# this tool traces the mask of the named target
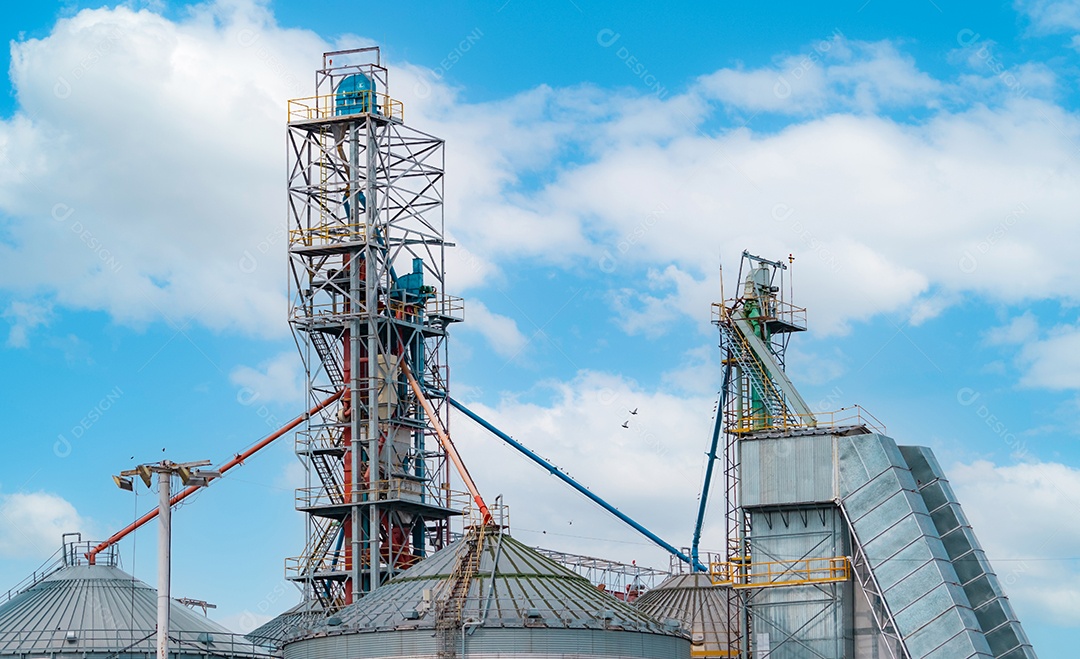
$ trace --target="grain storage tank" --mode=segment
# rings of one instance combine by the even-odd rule
[[[97,555],[96,564],[90,565],[83,555],[97,544],[74,539],[69,542],[70,533],[53,560],[7,594],[0,606],[0,657],[26,657],[86,659],[148,659],[156,656],[157,590],[119,569],[115,546]],[[266,649],[173,601],[170,622],[170,659],[264,659],[270,656]]]
[[[730,647],[736,635],[729,635],[729,628],[736,624],[735,620],[729,618],[728,597],[731,589],[712,585],[708,573],[685,571],[670,576],[657,586],[648,590],[636,600],[635,605],[642,611],[659,620],[677,620],[691,639],[694,657],[731,657],[737,655],[737,650]]]
[[[472,656],[551,658],[632,658],[687,659],[690,655],[690,641],[675,622],[666,624],[594,587],[588,580],[512,538],[498,526],[471,527],[464,537],[383,585],[359,601],[326,618],[284,646],[284,659],[354,659],[388,657],[422,658]]]

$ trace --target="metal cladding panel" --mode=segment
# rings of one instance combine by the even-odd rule
[[[837,497],[835,474],[835,438],[829,435],[791,437],[747,438],[740,442],[740,488],[742,505],[746,507],[773,505],[821,503],[835,501]]]
[[[852,643],[851,583],[827,583],[811,585],[786,585],[782,587],[756,589],[748,595],[754,627],[751,642],[756,652],[763,653],[768,645],[768,657],[775,659],[799,659],[807,656],[840,659],[850,656],[849,647]],[[756,562],[791,562],[806,558],[828,558],[848,555],[847,531],[838,507],[831,505],[778,510],[772,509],[750,510],[752,533],[750,551]]]
[[[1036,655],[978,541],[956,497],[932,451],[927,447],[901,446],[899,450],[908,464],[913,478],[952,566],[974,612],[978,627],[983,631],[994,658],[1015,657],[1033,659]]]
[[[932,561],[945,559],[943,550],[936,555],[933,548],[922,542],[911,542],[898,551],[889,555],[886,559],[880,561],[874,572],[879,586],[882,590],[887,591],[918,570]],[[898,526],[897,529],[903,530],[904,526]]]
[[[0,656],[63,653],[121,653],[137,656],[154,655],[156,644],[157,590],[112,565],[72,565],[64,567],[20,593],[0,607]],[[170,612],[170,636],[175,640],[178,651],[214,657],[265,656],[268,650],[173,601]],[[68,641],[68,632],[74,633],[74,641]]]
[[[769,651],[767,655],[770,659],[802,659],[808,656],[824,659],[843,659],[850,656],[846,649],[851,641],[851,636],[845,624],[848,584],[819,584],[811,586],[792,586],[781,588],[764,589],[752,596],[753,620],[752,648],[758,653],[763,653],[766,645]]]
[[[583,657],[595,657],[607,659],[690,659],[690,642],[685,638],[616,630],[524,628],[480,628],[464,635],[465,655],[476,659],[526,657],[531,659],[552,658],[575,659]],[[389,658],[434,659],[437,655],[437,639],[429,629],[402,629],[363,633],[347,633],[307,638],[287,645],[284,652],[285,659],[378,659]]]
[[[965,591],[957,585],[959,580],[934,522],[931,518],[904,455],[892,439],[878,434],[838,437],[839,481],[842,503],[855,536],[864,549],[875,579],[880,568],[884,581],[892,583],[882,591],[897,627],[913,658],[923,657],[948,643],[957,650],[956,657],[993,657],[992,653]],[[930,559],[906,572],[900,558],[906,554]],[[914,549],[913,545],[923,545],[923,550]]]

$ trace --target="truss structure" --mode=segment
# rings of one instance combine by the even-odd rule
[[[787,430],[813,423],[814,419],[804,405],[791,404],[798,395],[782,373],[790,333],[806,330],[805,310],[791,305],[784,300],[784,273],[788,267],[782,262],[767,260],[743,251],[737,282],[741,289],[735,297],[713,305],[713,320],[720,332],[723,366],[732,369],[732,376],[725,379],[727,390],[722,397],[726,406],[716,412],[723,417],[724,440],[722,462],[724,476],[726,557],[722,563],[727,571],[737,574],[748,572],[751,559],[751,517],[743,511],[739,499],[739,486],[741,469],[739,443],[745,433],[766,430]],[[749,656],[750,637],[753,632],[750,612],[751,588],[725,588],[728,598],[726,627],[728,648],[741,657]]]
[[[287,560],[287,577],[303,585],[306,596],[330,611],[355,600],[449,541],[449,520],[460,511],[464,499],[450,490],[447,461],[434,438],[434,428],[406,382],[405,366],[427,387],[448,392],[446,326],[463,319],[462,301],[445,293],[443,203],[444,141],[403,124],[401,104],[384,94],[389,79],[376,48],[325,53],[322,69],[316,72],[316,97],[290,101],[287,132],[290,289],[290,324],[304,363],[309,398],[316,401],[343,390],[340,400],[310,418],[296,437],[296,453],[306,467],[306,486],[297,492],[297,509],[307,513],[307,540],[303,555]],[[443,427],[450,426],[444,397],[431,400]]]

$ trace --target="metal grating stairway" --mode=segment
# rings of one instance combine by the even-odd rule
[[[454,570],[448,580],[449,584],[446,596],[436,604],[436,632],[438,636],[437,659],[454,659],[458,656],[457,633],[462,624],[462,613],[472,579],[478,571],[483,550],[485,527],[480,524],[465,539],[465,549],[456,562]]]
[[[798,419],[789,414],[788,407],[782,395],[774,385],[772,379],[766,374],[765,369],[743,332],[732,324],[721,323],[720,327],[730,349],[732,358],[751,382],[752,386],[761,398],[770,420],[769,425],[776,426],[800,425]]]
[[[344,386],[343,369],[337,354],[331,347],[325,333],[321,331],[313,329],[308,331],[308,335],[317,354],[322,363],[327,376],[335,387],[340,388]]]

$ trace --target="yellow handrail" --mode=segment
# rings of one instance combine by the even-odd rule
[[[709,573],[712,584],[718,586],[729,586],[735,588],[752,588],[801,585],[847,581],[851,575],[850,561],[846,556],[810,558],[788,561],[753,562],[738,559],[711,563]]]
[[[318,120],[339,117],[347,117],[362,114],[370,114],[403,121],[403,103],[382,93],[369,91],[358,91],[342,94],[330,94],[288,100],[287,118],[289,122]]]
[[[858,404],[831,411],[817,412],[812,416],[816,423],[816,429],[855,425],[864,425],[869,429],[880,434],[885,434],[886,429],[883,423]],[[768,415],[746,415],[738,416],[732,413],[728,413],[729,420],[726,428],[732,433],[741,434],[771,430],[788,431],[807,427],[810,419],[802,419],[795,415],[793,421]]]

